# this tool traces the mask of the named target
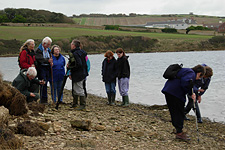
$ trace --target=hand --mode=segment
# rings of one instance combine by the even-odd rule
[[[202,89],[199,89],[198,92],[204,92],[206,90]]]
[[[201,103],[201,96],[198,96],[198,103]]]
[[[34,93],[30,93],[30,97],[35,97],[35,94]]]
[[[42,85],[46,84],[45,83],[44,79],[43,81],[42,79],[39,83]]]
[[[196,102],[196,96],[194,92],[191,97],[192,97],[193,101]]]
[[[72,80],[71,74],[70,76],[69,74],[69,79]]]
[[[35,67],[34,63],[33,65],[32,63],[31,67]]]
[[[50,57],[48,61],[50,64],[53,63],[53,59],[51,58]]]

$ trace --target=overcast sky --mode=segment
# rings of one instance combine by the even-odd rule
[[[53,12],[62,13],[68,16],[72,16],[73,14],[78,15],[85,13],[85,14],[96,13],[112,14],[113,13],[123,13],[128,15],[129,13],[146,14],[188,14],[191,12],[198,15],[203,15],[218,16],[225,17],[225,10],[224,8],[225,4],[225,0],[0,0],[0,10],[3,10],[5,8],[27,8],[39,10],[41,9],[48,10]]]

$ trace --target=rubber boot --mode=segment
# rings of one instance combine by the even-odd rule
[[[86,104],[86,97],[84,96],[80,96],[80,106],[75,110],[80,110],[81,111],[85,110]]]
[[[111,93],[107,93],[108,101],[108,105],[111,105],[112,104],[111,97]]]
[[[126,96],[124,96],[124,102],[125,100],[124,106],[129,106],[129,99],[128,95]]]
[[[125,104],[125,99],[123,95],[122,98],[122,104],[119,106],[124,106]]]
[[[78,95],[74,95],[73,98],[73,103],[71,107],[72,108],[76,108],[78,105]]]
[[[116,94],[115,93],[111,93],[111,105],[115,105],[115,100]]]
[[[199,107],[197,102],[195,103],[196,109],[196,114],[198,123],[203,123],[203,121],[202,121],[200,112]]]

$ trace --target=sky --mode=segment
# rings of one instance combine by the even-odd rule
[[[225,10],[224,8],[225,4],[225,0],[0,0],[0,10],[7,8],[26,8],[40,10],[47,10],[52,12],[61,13],[67,16],[96,13],[101,14],[111,14],[115,13],[116,14],[121,13],[129,15],[129,13],[146,14],[152,15],[159,14],[159,15],[166,14],[188,14],[191,12],[197,15],[203,15],[214,16],[225,17]]]

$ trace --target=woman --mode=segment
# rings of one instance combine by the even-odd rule
[[[105,54],[104,57],[107,57],[103,60],[102,65],[102,79],[105,84],[105,87],[108,99],[108,103],[109,105],[113,105],[115,104],[116,88],[115,90],[116,84],[116,60],[114,56],[113,57],[114,53],[112,51],[108,50]]]
[[[20,51],[19,57],[18,59],[19,65],[22,71],[22,69],[28,69],[30,67],[35,67],[35,63],[36,63],[35,59],[35,55],[34,51],[35,43],[33,39],[29,39],[21,46]]]
[[[176,138],[179,139],[186,141],[186,140],[190,140],[188,136],[182,131],[183,127],[184,117],[184,107],[186,100],[186,96],[187,94],[192,95],[192,99],[196,99],[195,93],[193,93],[193,85],[194,81],[199,79],[203,77],[205,73],[205,69],[202,65],[198,65],[192,68],[183,68],[176,74],[179,78],[167,80],[162,90],[162,92],[165,96],[168,108],[171,116],[172,124],[176,129]]]
[[[49,80],[51,88],[51,92],[53,103],[56,103],[56,96],[57,96],[59,101],[62,103],[63,96],[63,92],[60,98],[59,95],[61,90],[64,74],[65,76],[65,59],[60,53],[61,50],[59,46],[57,45],[53,45],[51,49],[52,57],[53,61],[52,72],[53,74]],[[53,75],[53,79],[52,78]],[[53,81],[53,84],[52,82]]]
[[[122,48],[118,48],[116,51],[118,57],[117,62],[117,69],[118,83],[120,95],[122,96],[122,106],[128,106],[129,104],[129,99],[128,94],[129,86],[130,70],[130,66],[128,61],[128,57],[130,56],[126,56],[124,50]]]

